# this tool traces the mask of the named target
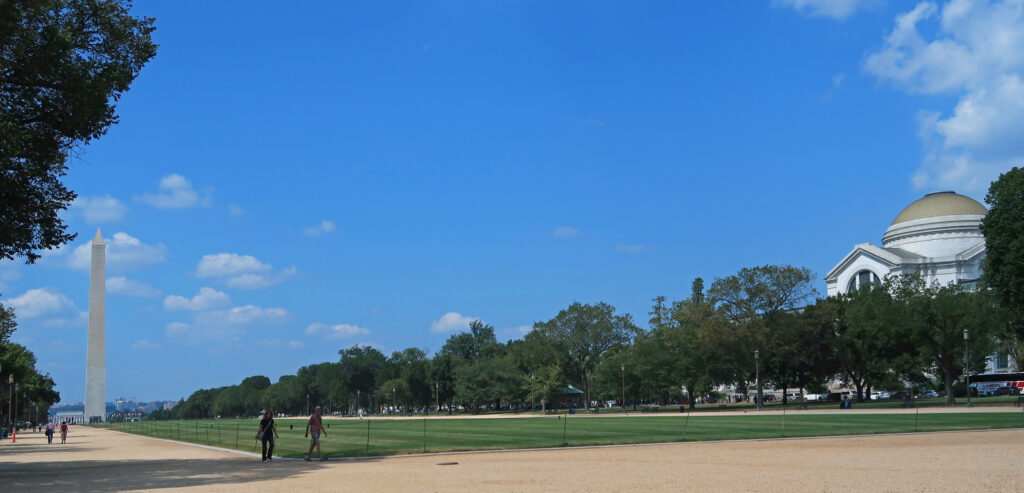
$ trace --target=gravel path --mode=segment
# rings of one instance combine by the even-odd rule
[[[447,455],[309,463],[279,460],[261,464],[259,457],[75,426],[66,445],[47,445],[43,434],[23,433],[13,445],[9,440],[0,443],[0,491],[123,491],[127,490],[266,491],[583,491],[785,491],[977,491],[1024,492],[1024,471],[1020,465],[1024,450],[1024,430],[1008,430],[907,435],[701,443]]]

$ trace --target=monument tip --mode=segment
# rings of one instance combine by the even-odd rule
[[[103,238],[101,234],[100,228],[97,228],[97,229],[93,242],[95,244],[103,244]]]

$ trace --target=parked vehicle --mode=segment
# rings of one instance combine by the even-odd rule
[[[897,391],[899,392],[892,393],[890,397],[890,399],[897,400],[902,400],[909,399],[912,397],[910,393],[906,391]]]
[[[1020,389],[1016,387],[1003,386],[996,389],[996,390],[994,395],[998,396],[1009,395],[1020,395]]]
[[[931,390],[926,390],[922,392],[916,397],[921,398],[935,398],[939,397],[939,393],[937,391]]]

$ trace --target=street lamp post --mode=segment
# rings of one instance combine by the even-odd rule
[[[967,407],[971,407],[971,403],[970,396],[971,392],[970,388],[969,345],[969,330],[965,328],[963,329],[964,343],[964,361],[966,376],[966,385]]]
[[[310,403],[310,396],[307,392],[307,414],[311,414],[309,413]]]
[[[13,374],[9,375],[8,382],[10,390],[9,403],[9,427],[12,432],[14,423],[13,416],[13,403],[14,387],[13,383],[14,379]]]
[[[393,387],[393,398],[394,410],[397,414],[398,409],[397,402],[397,392],[395,387]]]
[[[622,398],[621,405],[623,413],[626,413],[626,411],[624,393],[624,365],[621,365],[620,369],[621,371],[622,394],[621,397]]]
[[[761,379],[759,365],[760,359],[759,350],[755,350],[754,354],[755,356],[756,379],[757,389],[757,394],[756,398],[757,402],[757,407],[756,408],[759,412],[762,408],[763,398],[763,392]]]
[[[439,383],[435,381],[435,396],[436,412],[440,413],[439,398]]]

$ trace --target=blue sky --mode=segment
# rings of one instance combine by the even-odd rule
[[[157,17],[159,52],[117,106],[121,124],[72,158],[67,182],[81,197],[65,215],[78,240],[32,265],[0,263],[0,302],[16,308],[20,325],[15,340],[32,348],[68,403],[83,399],[88,295],[87,244],[100,227],[107,243],[107,398],[178,399],[201,387],[228,385],[255,373],[275,379],[305,365],[337,359],[337,350],[360,342],[389,352],[413,346],[432,352],[475,317],[495,326],[501,339],[509,340],[573,302],[608,302],[645,325],[652,296],[684,299],[697,275],[709,282],[745,267],[779,262],[807,266],[820,278],[858,242],[877,242],[900,209],[929,191],[952,189],[982,200],[989,181],[1024,159],[1024,1],[935,2],[786,0],[737,2],[471,2],[453,1],[384,4],[247,2],[238,4],[137,1],[135,13]]]

